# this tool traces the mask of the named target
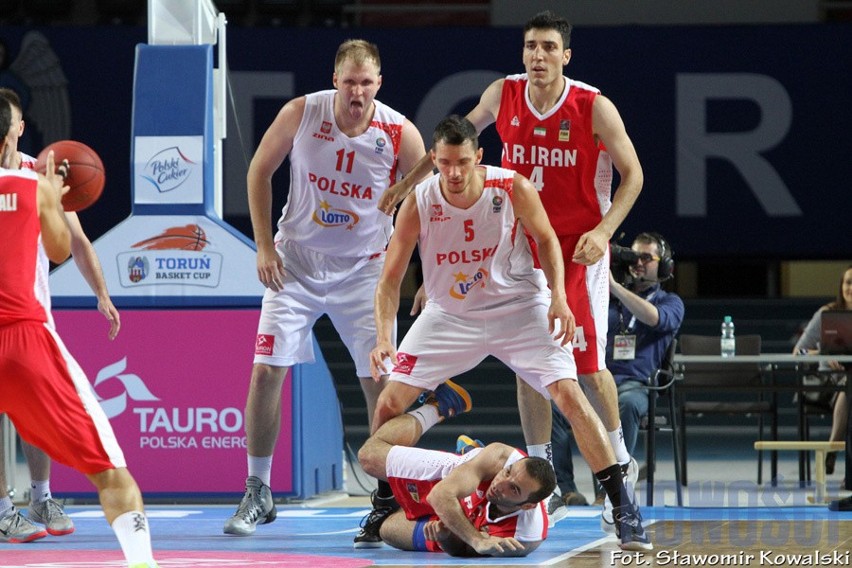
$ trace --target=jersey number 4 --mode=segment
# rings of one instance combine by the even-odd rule
[[[587,342],[584,334],[584,330],[583,326],[576,326],[574,336],[572,342],[573,349],[574,348],[584,352],[587,348]]]
[[[529,177],[530,181],[536,189],[540,192],[542,191],[544,186],[543,175],[543,170],[542,166],[535,166],[532,170]]]

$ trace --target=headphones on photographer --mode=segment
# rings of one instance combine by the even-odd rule
[[[660,282],[665,281],[673,277],[674,269],[674,262],[673,258],[674,252],[664,238],[659,233],[653,232],[646,232],[639,235],[657,243],[660,259],[658,265],[658,279]]]

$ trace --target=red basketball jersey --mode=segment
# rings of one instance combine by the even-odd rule
[[[611,205],[612,163],[605,149],[595,141],[592,124],[592,106],[599,91],[592,86],[565,78],[566,87],[559,101],[545,114],[539,113],[532,105],[527,95],[528,79],[526,74],[505,77],[496,127],[503,143],[502,166],[516,171],[527,177],[539,191],[541,201],[558,236],[578,235],[594,229]]]
[[[46,311],[35,295],[37,260],[41,230],[38,212],[37,174],[30,170],[11,170],[0,168],[0,244],[0,322],[0,326],[22,321],[47,322]]]

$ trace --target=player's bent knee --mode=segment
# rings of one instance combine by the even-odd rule
[[[374,457],[375,455],[375,445],[376,447],[375,439],[370,437],[359,450],[358,455],[358,461],[364,471],[369,474],[375,477],[376,465]]]
[[[115,468],[106,470],[92,474],[87,474],[88,479],[95,485],[98,490],[105,489],[119,489],[137,486],[135,480],[126,468]]]
[[[400,398],[392,396],[387,390],[383,390],[377,401],[376,412],[381,416],[385,418],[385,420],[402,414],[407,409],[407,405]]]

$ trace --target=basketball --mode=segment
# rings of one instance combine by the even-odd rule
[[[62,140],[53,143],[44,148],[38,155],[36,169],[44,174],[46,167],[46,162],[49,151],[54,150],[54,160],[57,168],[65,159],[69,162],[69,168],[68,175],[65,179],[65,184],[71,188],[62,198],[62,203],[64,211],[79,211],[87,208],[96,202],[101,195],[105,184],[105,173],[102,161],[96,152],[91,148],[83,143],[71,140]]]

